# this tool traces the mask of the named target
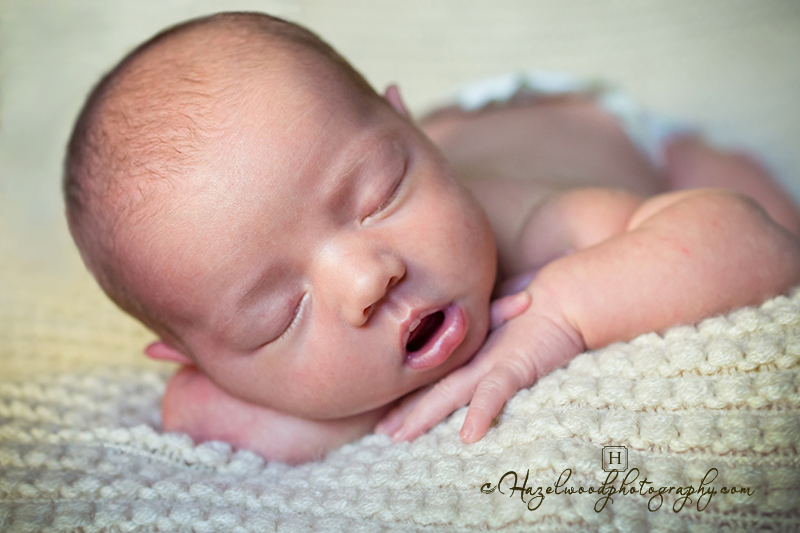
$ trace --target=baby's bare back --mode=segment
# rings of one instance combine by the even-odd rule
[[[467,181],[478,179],[511,179],[536,183],[547,189],[559,190],[576,187],[608,187],[621,188],[642,196],[649,196],[667,190],[660,173],[640,150],[636,148],[616,118],[590,100],[576,96],[553,99],[525,100],[472,112],[450,107],[421,119],[421,128],[440,149],[457,175]]]
[[[573,96],[544,99],[527,98],[473,112],[452,108],[437,111],[421,120],[421,128],[444,154],[456,175],[470,188],[486,211],[496,234],[501,262],[508,275],[520,274],[516,256],[520,227],[537,217],[543,233],[536,237],[544,242],[536,258],[536,268],[573,249],[571,243],[554,243],[554,217],[569,217],[569,225],[579,225],[581,216],[591,215],[586,224],[605,234],[630,212],[632,196],[643,199],[672,191],[700,188],[725,188],[747,195],[761,205],[773,219],[796,235],[800,235],[800,216],[794,203],[780,185],[749,156],[739,153],[725,153],[708,146],[695,135],[672,138],[663,147],[663,163],[657,167],[633,142],[616,117],[588,98]],[[585,209],[594,200],[600,210]],[[575,189],[587,189],[576,195]]]

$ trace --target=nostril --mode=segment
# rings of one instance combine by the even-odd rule
[[[392,276],[389,281],[387,285],[387,291],[395,286],[404,278],[405,274],[398,276]]]
[[[364,307],[361,312],[361,324],[366,323],[375,312],[377,307],[385,300],[389,292],[405,278],[405,271],[400,274],[390,276],[383,289],[379,294],[371,294],[372,302],[369,306]],[[373,288],[379,288],[380,284]]]

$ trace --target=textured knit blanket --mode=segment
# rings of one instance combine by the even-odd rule
[[[159,402],[167,374],[134,368],[44,375],[32,379],[0,382],[0,531],[183,531],[188,532],[407,531],[716,531],[720,529],[795,531],[800,530],[800,394],[800,290],[791,296],[774,298],[758,308],[747,308],[688,327],[676,327],[662,336],[652,334],[582,355],[513,398],[486,437],[474,445],[463,445],[457,435],[466,410],[462,409],[413,443],[391,444],[387,437],[371,435],[337,450],[321,461],[294,467],[266,462],[250,452],[233,450],[223,442],[194,445],[187,436],[159,432]]]
[[[113,307],[85,272],[64,226],[58,181],[68,134],[87,90],[121,55],[157,30],[189,17],[232,8],[264,10],[306,24],[330,41],[380,89],[398,80],[412,108],[419,108],[454,84],[519,68],[538,67],[609,79],[659,114],[702,125],[715,141],[761,153],[778,176],[800,197],[800,61],[800,3],[795,0],[603,0],[510,0],[486,1],[294,0],[104,0],[0,0],[0,532],[332,532],[589,531],[800,531],[800,395],[800,295],[773,300],[759,307],[583,355],[511,400],[494,428],[477,445],[463,445],[456,434],[465,412],[460,411],[413,443],[398,445],[372,435],[330,454],[324,461],[295,467],[273,464],[215,442],[196,446],[184,436],[160,433],[158,406],[170,368],[147,362],[140,351],[153,337]],[[626,467],[613,480],[605,468]]]

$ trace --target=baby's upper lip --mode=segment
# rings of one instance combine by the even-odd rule
[[[403,353],[405,353],[411,332],[415,327],[419,325],[424,318],[444,308],[444,305],[433,305],[435,306],[425,307],[413,308],[406,319],[402,321],[400,329],[400,346]]]

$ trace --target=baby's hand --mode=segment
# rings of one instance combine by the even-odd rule
[[[184,366],[169,381],[162,403],[162,429],[166,432],[180,432],[188,434],[197,442],[219,440],[257,453],[266,459],[294,464],[316,460],[324,456],[327,452],[368,433],[386,409],[369,412],[343,419],[317,421],[304,419],[245,402],[226,393],[213,384],[202,372],[191,366]]]
[[[470,402],[470,406],[460,433],[462,440],[469,443],[481,439],[505,403],[519,390],[532,385],[535,380],[560,366],[585,349],[580,333],[563,317],[556,300],[545,291],[530,285],[525,291],[496,300],[491,307],[491,333],[482,348],[468,364],[456,370],[435,384],[409,396],[380,423],[376,431],[390,434],[393,440],[398,441],[414,439],[457,409]]]

